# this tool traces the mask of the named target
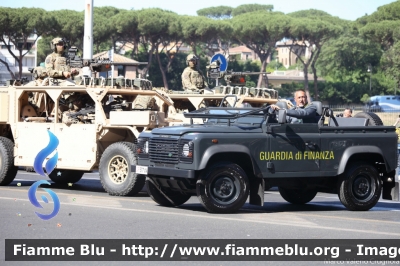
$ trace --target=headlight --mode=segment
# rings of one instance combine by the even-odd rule
[[[180,144],[180,162],[191,163],[192,163],[193,159],[193,149],[194,143],[191,141],[186,140],[182,140]]]
[[[148,138],[139,138],[137,143],[136,150],[137,155],[142,158],[147,158],[149,153],[149,143]]]
[[[189,144],[184,144],[182,150],[182,154],[184,157],[188,157],[189,153],[190,153],[190,149]]]

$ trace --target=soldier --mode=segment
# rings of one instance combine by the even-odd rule
[[[343,117],[346,118],[351,118],[352,116],[352,109],[348,108],[346,108],[343,113]]]
[[[183,72],[182,75],[182,84],[185,91],[194,92],[192,91],[198,92],[203,89],[209,90],[208,89],[207,87],[208,85],[202,73],[198,68],[198,57],[193,54],[189,54],[186,59],[186,62],[187,66]]]
[[[64,112],[63,113],[62,118],[62,122],[69,126],[70,125],[73,123],[81,123],[79,119],[76,117],[72,117],[72,115],[78,112],[79,112],[82,107],[82,101],[79,94],[75,93],[67,98],[66,102],[68,105],[69,110]]]
[[[45,62],[46,71],[48,76],[52,78],[62,79],[71,78],[71,76],[76,75],[80,72],[76,70],[71,71],[70,67],[67,63],[66,56],[65,58],[64,52],[66,48],[66,42],[61,38],[55,38],[50,42],[53,53],[47,56]]]

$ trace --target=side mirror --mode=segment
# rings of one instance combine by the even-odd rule
[[[278,123],[281,124],[285,124],[286,122],[286,110],[284,109],[279,109],[278,112]]]

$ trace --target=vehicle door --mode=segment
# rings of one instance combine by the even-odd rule
[[[265,162],[263,165],[264,169],[262,171],[269,177],[273,176],[278,177],[280,176],[285,177],[297,176],[300,171],[302,176],[319,176],[320,163],[328,154],[321,150],[321,140],[318,125],[316,124],[306,123],[308,124],[277,124],[269,128],[271,132],[267,132],[267,140],[264,146],[264,150],[262,154],[260,152],[260,160]]]

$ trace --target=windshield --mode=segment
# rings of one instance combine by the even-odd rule
[[[204,124],[241,124],[260,125],[264,121],[265,117],[265,112],[269,107],[259,108],[235,108],[207,107],[209,108],[204,108],[188,113],[184,113],[185,117],[192,118],[203,118]]]

